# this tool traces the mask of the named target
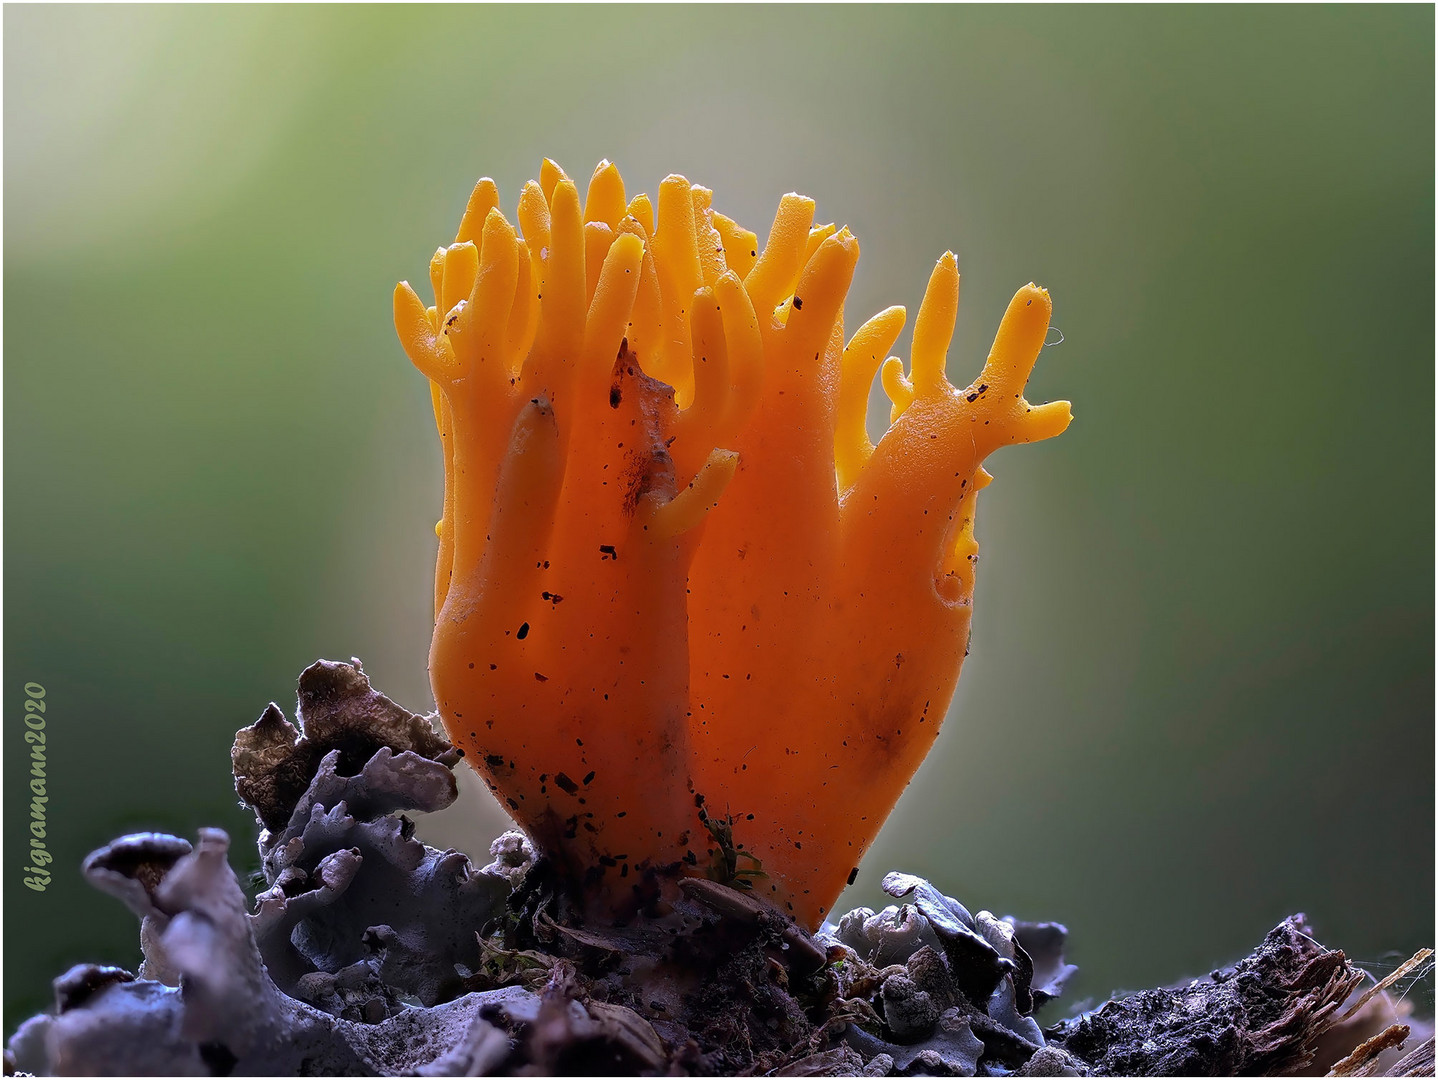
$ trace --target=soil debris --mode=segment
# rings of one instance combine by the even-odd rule
[[[1144,991],[1044,1029],[1035,1016],[1076,970],[1063,959],[1067,932],[1059,923],[1029,923],[970,910],[923,879],[895,872],[883,880],[894,906],[851,911],[812,934],[744,887],[733,860],[713,868],[722,881],[651,871],[640,878],[634,915],[618,925],[586,921],[579,888],[517,831],[497,838],[486,867],[416,840],[410,814],[435,811],[454,801],[457,752],[421,718],[373,690],[358,665],[320,661],[300,676],[297,730],[275,706],[237,736],[233,756],[237,792],[256,812],[264,886],[251,903],[228,862],[229,837],[203,828],[194,844],[162,833],[122,837],[85,860],[84,875],[142,918],[139,978],[120,968],[81,964],[55,980],[56,1007],[21,1024],[5,1051],[7,1073],[171,1075],[614,1075],[939,1076],[1238,1075],[1433,1075],[1433,1040],[1402,1054],[1432,1030],[1343,954],[1317,943],[1301,915],[1285,920],[1241,963],[1181,987]]]

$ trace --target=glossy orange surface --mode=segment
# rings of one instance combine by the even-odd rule
[[[1013,297],[983,371],[962,391],[945,378],[945,359],[957,312],[959,277],[952,253],[938,260],[916,321],[910,370],[888,355],[906,320],[902,307],[880,312],[845,341],[842,308],[860,248],[848,230],[814,226],[812,199],[785,195],[766,242],[712,209],[712,192],[670,175],[656,196],[628,198],[617,168],[601,162],[582,205],[576,185],[548,160],[518,202],[520,233],[502,216],[492,181],[477,184],[454,242],[431,260],[432,307],[404,282],[395,291],[395,325],[409,358],[431,381],[446,470],[430,676],[445,728],[520,824],[604,905],[620,911],[647,869],[679,864],[690,873],[718,873],[713,823],[728,820],[750,886],[812,927],[825,915],[935,739],[966,654],[974,576],[973,512],[987,454],[1002,446],[1054,436],[1070,422],[1067,402],[1030,406],[1022,393],[1049,324],[1048,292],[1030,284]],[[877,372],[892,402],[891,426],[875,446],[864,429],[869,390]]]

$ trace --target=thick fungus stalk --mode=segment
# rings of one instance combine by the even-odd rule
[[[937,735],[967,650],[975,565],[974,506],[993,449],[1058,435],[1071,419],[1067,402],[1031,407],[1022,394],[1049,325],[1048,292],[1029,284],[1013,298],[980,376],[960,391],[944,375],[960,287],[954,255],[939,259],[918,314],[909,369],[888,353],[905,325],[902,307],[882,311],[845,340],[842,308],[860,250],[849,230],[813,225],[813,200],[785,195],[762,250],[753,234],[712,209],[712,192],[672,175],[649,197],[628,198],[617,168],[601,162],[582,205],[576,185],[550,161],[519,198],[520,235],[501,213],[492,181],[477,184],[456,237],[431,260],[432,307],[403,282],[395,290],[395,327],[412,362],[430,381],[447,476],[436,575],[431,682],[446,730],[518,822],[603,911],[624,912],[655,872],[733,875],[812,928],[830,908]],[[869,390],[877,374],[892,401],[891,426],[875,446],[865,431]]]

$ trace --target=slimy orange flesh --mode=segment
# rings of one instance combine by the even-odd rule
[[[843,305],[860,251],[848,229],[814,225],[814,201],[792,193],[782,199],[766,242],[713,208],[713,193],[674,174],[650,197],[628,195],[617,167],[601,161],[585,195],[549,160],[519,196],[518,232],[499,210],[499,190],[486,178],[476,185],[454,240],[430,260],[431,307],[403,282],[394,295],[395,327],[409,358],[431,383],[447,481],[438,535],[431,682],[445,728],[512,816],[604,913],[624,914],[650,871],[708,874],[721,863],[705,821],[727,819],[754,890],[811,928],[827,913],[937,736],[967,650],[977,549],[973,529],[976,493],[990,480],[982,461],[996,448],[1058,435],[1071,419],[1066,401],[1032,407],[1022,392],[1045,339],[1051,307],[1047,291],[1029,284],[1014,296],[980,375],[960,391],[945,376],[960,287],[953,254],[939,259],[916,317],[910,369],[888,354],[906,322],[904,308],[887,308],[845,339]],[[892,403],[890,426],[875,445],[867,433],[868,395],[877,374]]]

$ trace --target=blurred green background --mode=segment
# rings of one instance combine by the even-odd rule
[[[452,234],[475,177],[494,175],[510,208],[545,154],[583,181],[601,156],[617,160],[634,192],[677,170],[713,188],[716,206],[764,234],[781,193],[802,190],[863,241],[849,325],[892,302],[916,307],[933,259],[952,246],[966,278],[950,372],[961,386],[976,372],[1009,295],[1031,278],[1051,287],[1064,343],[1043,355],[1029,397],[1072,399],[1077,419],[1063,439],[996,456],[978,527],[983,549],[973,647],[947,727],[843,902],[876,904],[886,869],[924,873],[970,905],[1068,923],[1081,998],[1202,973],[1247,951],[1284,914],[1307,910],[1321,938],[1369,961],[1433,940],[1434,13],[1431,8],[238,8],[8,7],[4,10],[5,290],[5,1029],[48,1000],[48,980],[77,960],[137,964],[136,921],[75,872],[84,853],[123,831],[223,825],[236,840],[236,867],[251,869],[253,824],[233,799],[227,759],[232,733],[274,699],[291,712],[295,675],[315,657],[362,657],[376,685],[417,710],[430,707],[425,668],[440,464],[426,387],[396,346],[388,312],[396,279],[425,280],[429,253]],[[48,688],[54,885],[41,896],[21,887],[26,822],[21,711],[26,680]],[[464,805],[421,828],[429,839],[482,851],[503,817],[471,784]]]

